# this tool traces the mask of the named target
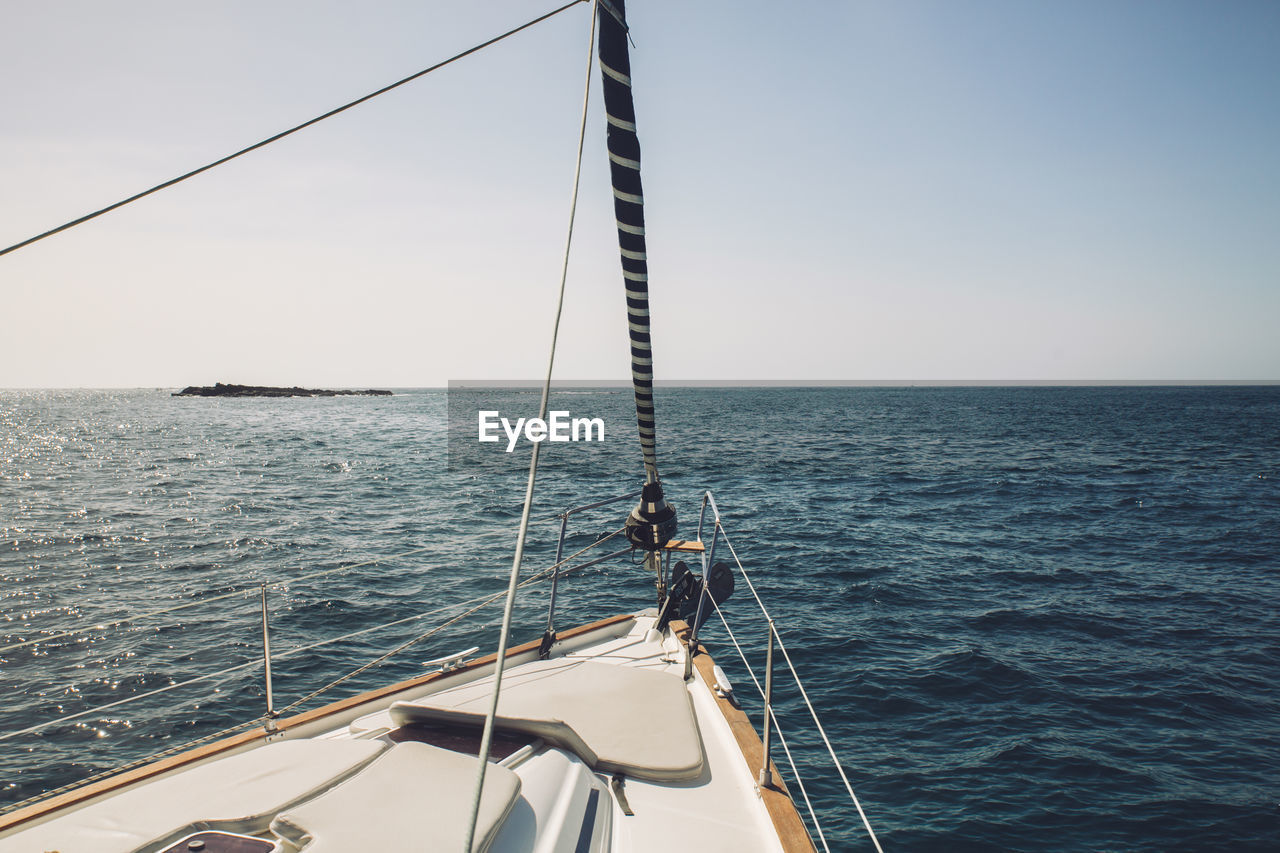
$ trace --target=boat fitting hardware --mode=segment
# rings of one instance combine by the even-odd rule
[[[770,768],[770,742],[772,715],[772,707],[771,700],[773,677],[774,626],[773,619],[768,619],[768,626],[769,632],[767,650],[765,681],[765,700],[763,720],[762,745],[762,764],[758,778],[758,788],[768,788],[772,782]]]
[[[733,695],[734,689],[730,681],[718,664],[713,665],[713,674],[716,681],[712,686],[714,692],[720,697],[733,702]]]
[[[479,647],[471,647],[471,648],[458,652],[422,662],[422,666],[427,667],[438,667],[438,672],[445,673],[453,671],[462,667],[464,658],[474,654],[479,651]]]
[[[569,517],[577,513],[603,507],[617,502],[636,498],[642,494],[642,489],[622,495],[615,496],[565,510],[557,516],[561,521],[559,535],[557,541],[555,562],[553,566],[552,583],[549,599],[546,631],[543,636],[555,634],[554,619],[558,585],[561,572],[561,567],[564,543],[567,533],[567,525]],[[629,548],[585,564],[579,565],[574,569],[581,569],[626,553],[632,549]],[[540,647],[539,655],[540,659],[547,659],[551,647],[544,643],[544,647]]]
[[[547,630],[541,639],[538,652],[538,656],[540,660],[545,660],[549,659],[551,651],[557,639],[554,630]]]
[[[655,480],[647,483],[642,487],[640,501],[627,518],[625,524],[625,536],[634,547],[647,551],[657,551],[672,539],[678,527],[675,508],[665,500],[661,483]]]
[[[705,580],[692,572],[683,561],[678,561],[672,569],[670,587],[656,626],[657,630],[664,631],[670,619],[679,617],[693,628],[695,641],[699,629],[710,616],[713,610],[732,596],[735,586],[732,570],[725,563],[717,562],[707,571]]]
[[[269,635],[269,622],[267,592],[267,586],[265,582],[260,585],[261,612],[266,703],[267,705],[264,727],[268,734],[276,732],[275,720],[277,713],[274,708],[272,679],[271,658]]]
[[[623,814],[627,816],[634,816],[634,813],[629,804],[625,791],[625,777],[621,774],[614,774],[611,780],[611,788],[617,803]]]

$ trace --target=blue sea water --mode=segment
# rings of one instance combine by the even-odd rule
[[[730,538],[770,610],[871,821],[887,850],[1278,850],[1280,839],[1280,387],[953,388],[661,389],[658,400],[660,467],[690,537],[703,488],[714,491]],[[263,400],[172,398],[167,390],[0,392],[0,647],[71,628],[72,634],[0,653],[0,733],[210,674],[216,677],[0,742],[0,807],[263,713],[262,672],[231,669],[261,657],[259,593],[254,584],[291,580],[314,570],[369,563],[269,591],[274,654],[449,605],[453,610],[280,659],[274,668],[276,705],[286,705],[464,609],[458,603],[505,588],[524,485],[523,453],[478,452],[465,423],[448,424],[444,391],[408,391],[392,397]],[[546,444],[527,566],[550,564],[560,509],[636,488],[640,472],[628,391],[557,392],[556,406],[607,420],[604,444]],[[834,850],[871,849],[794,689],[779,679],[779,719]],[[562,627],[653,604],[653,585],[639,567],[620,559],[566,579],[556,620]],[[337,687],[320,702],[420,672],[423,660],[472,645],[493,648],[500,611],[492,606]],[[724,609],[754,664],[763,661],[764,631],[743,583]],[[703,636],[758,720],[749,680],[721,625],[711,621]],[[521,594],[514,640],[535,639],[545,618],[547,587],[539,584]],[[537,411],[533,393],[474,390],[475,402],[521,416]],[[600,510],[573,524],[571,548],[619,525],[620,515]],[[139,614],[192,601],[198,606],[148,617]]]

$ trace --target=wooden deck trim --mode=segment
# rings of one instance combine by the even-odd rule
[[[112,776],[0,816],[0,833],[26,822],[210,757],[268,738],[265,728],[259,727]],[[277,721],[277,732],[282,733],[365,704],[387,698],[397,693],[427,685],[438,679],[491,665],[498,659],[495,652],[448,672],[433,672],[384,687],[342,699],[325,706]],[[569,639],[634,619],[634,614],[622,614],[557,633],[557,641]],[[536,640],[508,649],[507,658],[538,650],[541,640]]]
[[[663,546],[664,550],[673,551],[695,553],[701,553],[705,551],[705,547],[703,542],[695,540],[670,540],[667,544]]]
[[[777,767],[771,760],[772,783],[759,791],[785,853],[816,853],[816,848]],[[763,745],[756,730],[743,710],[725,698],[718,695],[712,690],[712,695],[731,730],[754,781],[763,761]],[[713,670],[715,662],[700,642],[693,663],[708,688],[717,682]],[[687,647],[690,631],[686,622],[673,619],[670,623],[671,629]]]

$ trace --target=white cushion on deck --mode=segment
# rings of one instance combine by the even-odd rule
[[[278,811],[318,793],[369,763],[385,745],[374,741],[339,740],[289,740],[262,746],[153,781],[0,840],[0,853],[38,853],[43,850],[64,853],[130,853],[145,845],[157,850],[191,832],[212,829],[249,833],[262,831]]]
[[[470,816],[478,759],[416,741],[400,743],[352,778],[313,800],[280,814],[271,824],[272,831],[306,853],[363,853],[402,850],[443,851],[460,849]],[[487,769],[472,851],[480,853],[488,849],[519,794],[521,780],[510,769],[492,764]]]
[[[591,768],[654,781],[670,781],[694,779],[702,772],[704,757],[700,735],[684,681],[672,673],[565,658],[524,664],[505,671],[496,726],[539,736],[578,755]],[[408,702],[397,702],[391,706],[391,718],[399,725],[414,723],[445,723],[482,725],[491,700],[493,681],[491,677]]]

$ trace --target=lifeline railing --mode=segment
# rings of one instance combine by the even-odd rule
[[[261,609],[262,657],[68,714],[53,716],[33,725],[0,733],[0,743],[52,727],[98,716],[102,713],[203,682],[218,680],[263,669],[266,708],[263,716],[251,717],[229,727],[91,775],[0,808],[0,814],[9,813],[46,798],[258,725],[264,726],[269,733],[275,730],[278,717],[296,710],[326,692],[506,597],[506,589],[494,592],[273,653],[271,647],[271,628],[268,590],[285,588],[301,581],[371,566],[393,563],[428,550],[425,546],[392,556],[310,572],[274,582],[251,585],[144,612],[59,631],[0,646],[0,654],[138,622],[190,608],[257,593]],[[275,708],[272,664],[315,650],[452,611],[450,618],[281,708]],[[565,576],[628,552],[631,548],[579,563],[573,562],[589,551],[607,543],[623,533],[621,527],[565,557],[558,547],[555,562],[519,582],[521,588]]]
[[[554,619],[559,581],[561,573],[558,567],[562,564],[562,558],[569,519],[576,514],[640,496],[642,491],[638,490],[627,494],[603,499],[584,505],[568,509],[558,515],[560,523],[551,580],[552,584],[549,597],[547,623],[539,653],[542,658],[546,657],[555,638]],[[633,547],[629,546],[613,553],[604,555],[574,568],[578,570],[630,553]]]
[[[702,542],[706,512],[709,506],[714,517],[710,546],[702,550],[702,573],[704,580],[714,563],[717,543],[722,539],[733,558],[739,574],[746,583],[767,625],[767,651],[765,683],[762,687],[724,613],[704,584],[699,599],[688,648],[687,661],[691,661],[698,644],[697,636],[707,602],[713,606],[763,702],[761,733],[763,757],[756,783],[762,787],[770,782],[770,733],[776,733],[823,849],[829,853],[830,849],[810,797],[773,708],[773,669],[775,641],[817,731],[876,851],[883,853],[880,843],[845,772],[771,616],[725,530],[713,495],[709,490],[704,492],[699,517],[697,532],[698,541]]]

